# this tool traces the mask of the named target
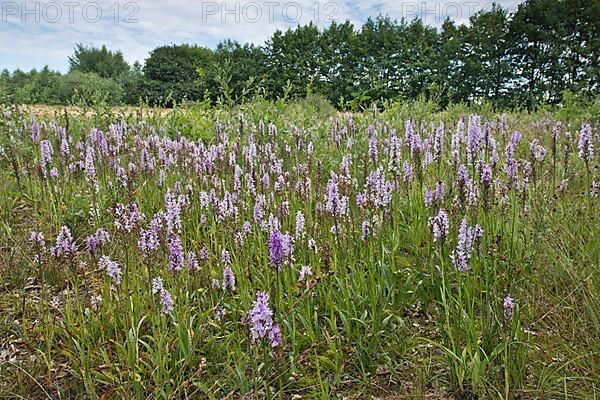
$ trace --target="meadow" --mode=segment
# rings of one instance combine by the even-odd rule
[[[259,100],[229,108],[198,105],[165,110],[96,107],[84,110],[50,108],[43,111],[4,106],[0,116],[0,397],[54,399],[162,398],[253,399],[373,398],[482,399],[595,399],[600,397],[600,182],[597,115],[554,113],[497,113],[486,107],[451,106],[442,112],[424,101],[342,113],[316,98],[291,102]]]

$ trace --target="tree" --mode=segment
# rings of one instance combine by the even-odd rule
[[[80,43],[78,43],[74,51],[74,55],[69,57],[70,72],[77,71],[85,73],[94,73],[103,78],[117,79],[120,75],[129,72],[129,66],[124,59],[123,54],[119,51],[114,52],[107,49],[104,45],[100,48],[91,47],[87,47]]]
[[[218,80],[223,78],[223,75],[218,79],[220,75],[227,74],[228,83],[233,99],[239,101],[243,100],[248,94],[258,86],[263,85],[268,78],[266,66],[266,58],[265,54],[261,48],[251,44],[246,44],[242,45],[235,41],[229,40],[219,43],[215,51],[214,62],[211,68],[198,70],[206,78],[209,91],[214,94],[221,90]],[[220,70],[227,67],[228,71]]]
[[[564,44],[558,29],[562,22],[561,7],[560,0],[529,0],[524,3],[520,4],[509,25],[509,39],[511,43],[511,65],[517,75],[513,85],[513,92],[517,102],[526,105],[529,109],[533,109],[540,103],[546,101],[552,103],[559,101],[560,95],[563,91],[562,78],[564,74],[563,67],[560,62]]]
[[[436,85],[436,77],[438,73],[435,62],[436,54],[435,50],[438,39],[438,35],[436,29],[423,23],[422,19],[414,19],[408,26],[405,32],[402,32],[405,43],[405,55],[402,60],[406,67],[402,72],[403,80],[406,86],[404,90],[404,96],[412,99],[416,99],[420,96],[430,97]]]
[[[183,45],[174,45],[170,46],[164,46],[154,49],[145,63],[143,70],[145,78],[143,92],[145,97],[153,103],[161,103],[168,105],[185,100],[198,100],[203,98],[204,92],[208,87],[206,79],[202,79],[197,70],[204,70],[212,66],[214,59],[214,52],[209,49],[195,46]]]
[[[563,0],[562,5],[561,36],[565,45],[561,60],[564,65],[567,76],[566,83],[571,90],[580,91],[589,95],[598,90],[600,83],[600,34],[600,2],[592,0]]]
[[[431,90],[436,92],[441,105],[445,106],[452,102],[456,103],[467,100],[468,93],[464,86],[465,82],[463,75],[464,67],[463,50],[464,46],[463,42],[464,30],[456,26],[450,18],[446,18],[442,25],[441,30],[436,42],[434,54],[432,58],[432,66],[435,71],[431,79]]]
[[[348,21],[340,24],[333,21],[329,27],[322,32],[320,39],[321,58],[319,90],[321,94],[327,97],[331,103],[336,104],[341,100],[346,101],[350,100],[356,90],[356,77],[358,73],[357,58],[358,39],[353,25]]]
[[[136,60],[128,72],[120,75],[117,81],[123,90],[123,101],[128,104],[137,104],[144,95],[143,93],[144,77],[141,64]]]
[[[481,11],[470,18],[470,25],[463,38],[463,45],[465,49],[464,63],[469,72],[464,78],[470,85],[470,93],[473,98],[489,100],[499,105],[508,104],[507,94],[508,86],[512,80],[512,73],[513,67],[510,63],[508,51],[509,47],[508,34],[508,19],[506,11],[494,4],[489,11]]]
[[[294,30],[289,29],[285,32],[276,31],[271,38],[266,42],[265,51],[267,59],[267,67],[269,71],[276,71],[276,74],[270,73],[271,80],[267,84],[270,94],[276,97],[282,96],[289,81],[292,88],[290,95],[294,97],[302,96],[315,85],[319,85],[319,79],[321,75],[320,65],[321,50],[319,44],[321,34],[316,26],[311,23],[305,26],[299,26]]]
[[[373,19],[369,18],[358,34],[358,45],[356,49],[356,56],[358,61],[357,88],[355,95],[370,101],[398,97],[405,84],[402,69],[405,67],[402,60],[407,56],[405,36],[406,25],[403,19],[400,23],[387,17],[380,17]]]

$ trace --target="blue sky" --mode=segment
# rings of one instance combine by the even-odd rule
[[[144,60],[152,49],[163,44],[190,43],[211,47],[225,39],[262,44],[276,29],[284,29],[312,21],[323,28],[333,21],[349,20],[359,27],[370,16],[382,14],[399,19],[403,17],[409,20],[419,17],[432,26],[439,26],[445,17],[449,16],[461,22],[467,22],[469,17],[478,10],[491,7],[492,2],[486,0],[426,1],[364,0],[360,2],[345,0],[305,0],[287,1],[269,0],[215,1],[193,0],[104,0],[86,1],[68,0],[12,1],[0,0],[0,68],[28,70],[45,66],[64,72],[68,69],[68,58],[77,42],[97,46],[106,44],[108,48],[122,51],[129,62]],[[520,1],[501,0],[496,2],[513,11]]]

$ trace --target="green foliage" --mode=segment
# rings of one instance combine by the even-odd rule
[[[379,107],[396,102],[407,102],[424,97],[443,107],[463,103],[470,105],[491,104],[494,109],[535,111],[557,109],[565,92],[590,99],[597,98],[600,85],[600,38],[600,6],[593,0],[526,0],[510,13],[496,4],[471,16],[468,25],[458,24],[447,18],[439,29],[426,25],[419,19],[398,21],[386,16],[370,18],[359,28],[348,22],[334,22],[322,30],[312,23],[283,31],[275,31],[262,47],[228,40],[211,49],[187,44],[162,46],[153,50],[143,64],[128,66],[121,52],[78,44],[69,60],[71,72],[94,73],[102,78],[116,81],[123,90],[122,100],[128,104],[146,103],[169,107],[189,101],[204,101],[232,105],[246,102],[259,95],[269,100],[286,100],[319,94],[340,109],[363,110],[376,103]],[[42,71],[3,73],[0,82],[1,100],[14,103],[59,103],[65,100],[57,92],[57,74],[46,69]]]
[[[228,75],[228,84],[231,100],[240,103],[253,96],[258,88],[264,86],[267,80],[272,79],[272,75],[267,73],[268,69],[266,63],[267,59],[262,49],[256,46],[249,44],[242,45],[237,42],[228,40],[220,43],[215,50],[214,55],[215,60],[213,66],[205,69],[206,71],[204,78],[211,83],[207,83],[207,90],[213,90],[217,98],[222,90],[219,83]],[[226,66],[227,70],[224,75],[222,69]],[[215,92],[213,88],[217,88]]]
[[[201,79],[197,72],[212,65],[214,56],[212,50],[194,46],[180,45],[158,47],[152,51],[143,68],[144,78],[142,90],[145,98],[152,103],[170,106],[176,103],[180,103],[186,100],[192,101],[202,99],[205,89],[210,89],[206,81]]]
[[[65,75],[52,71],[46,67],[40,71],[32,70],[29,74],[17,70],[10,76],[7,72],[0,81],[1,96],[5,102],[17,104],[76,104],[80,105],[109,104],[120,104],[123,99],[123,87],[113,79],[105,79],[93,73],[85,73],[78,71],[74,71]]]
[[[60,73],[50,70],[47,66],[39,71],[33,70],[28,73],[17,70],[11,74],[5,70],[0,77],[0,94],[4,101],[19,104],[37,104],[41,103],[58,104],[63,100],[60,96],[59,89],[61,82],[61,77]]]
[[[141,64],[135,62],[129,71],[119,76],[117,81],[123,90],[123,102],[127,104],[131,104],[135,105],[144,100],[144,93],[143,91],[144,77]]]
[[[94,73],[84,73],[75,71],[61,77],[59,97],[65,102],[71,104],[88,106],[106,104],[120,104],[123,96],[123,89],[118,83],[111,79],[106,79],[99,76]]]
[[[79,71],[85,73],[93,73],[105,79],[116,79],[130,71],[129,65],[124,59],[123,54],[119,51],[114,52],[107,49],[104,45],[100,48],[91,47],[87,47],[80,43],[77,44],[73,55],[69,57],[70,72]]]
[[[463,45],[470,50],[461,53],[461,61],[464,65],[463,72],[458,78],[463,83],[458,85],[460,92],[458,97],[462,100],[475,101],[480,100],[491,101],[499,107],[505,107],[509,105],[510,98],[506,95],[514,75],[514,66],[509,61],[508,54],[510,43],[507,37],[508,33],[508,16],[506,12],[495,4],[489,11],[480,12],[470,18],[471,29],[463,29]]]
[[[587,96],[584,94],[577,95],[567,90],[562,95],[562,101],[557,112],[557,116],[573,125],[581,124],[582,122],[595,123],[600,123],[600,94],[598,94],[594,97]]]
[[[439,104],[432,100],[422,96],[414,101],[396,101],[392,102],[386,106],[383,115],[392,120],[396,120],[398,124],[402,124],[406,119],[413,118],[417,121],[425,120],[430,115],[436,113],[440,109]]]

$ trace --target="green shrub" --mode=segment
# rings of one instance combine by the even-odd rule
[[[111,79],[102,78],[94,73],[83,73],[78,71],[74,71],[64,76],[63,76],[60,82],[59,97],[64,103],[70,103],[76,105],[82,105],[121,104],[123,96],[123,90],[117,82]]]

